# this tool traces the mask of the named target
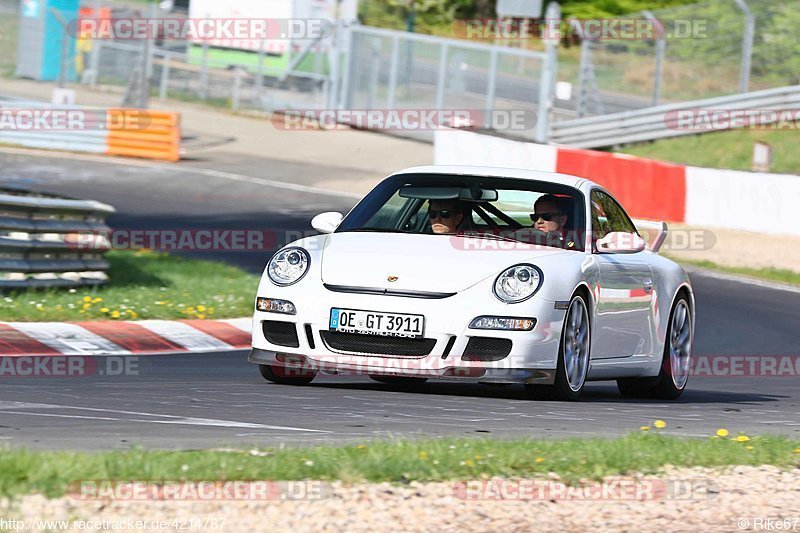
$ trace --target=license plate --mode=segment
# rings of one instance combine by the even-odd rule
[[[424,315],[419,315],[332,308],[331,310],[329,326],[331,330],[341,332],[414,338],[422,337],[424,332]]]

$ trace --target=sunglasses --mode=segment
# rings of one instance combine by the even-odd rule
[[[434,219],[438,217],[444,219],[450,218],[454,213],[450,210],[438,210],[432,209],[427,212],[429,219]]]
[[[531,221],[536,222],[540,218],[547,222],[552,221],[555,217],[563,215],[560,213],[556,213],[553,212],[549,213],[535,213],[530,215]]]

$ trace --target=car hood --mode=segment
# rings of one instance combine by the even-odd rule
[[[330,234],[323,247],[321,265],[321,276],[323,283],[342,286],[410,291],[437,292],[459,292],[491,276],[495,276],[505,269],[521,262],[534,262],[541,257],[575,253],[554,248],[513,242],[440,235],[416,235],[347,232]],[[389,277],[396,277],[396,281],[390,282]]]

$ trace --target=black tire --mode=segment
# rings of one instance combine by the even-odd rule
[[[369,377],[375,381],[388,384],[407,386],[418,386],[427,382],[428,378],[419,377],[397,376],[370,374]]]
[[[671,340],[674,334],[676,311],[681,308],[685,309],[686,315],[688,317],[689,353],[691,352],[692,336],[692,319],[688,299],[681,294],[677,299],[670,312],[667,335],[659,373],[657,377],[641,378],[627,378],[617,380],[618,388],[623,397],[632,398],[650,398],[664,400],[676,400],[681,396],[688,382],[688,375],[685,381],[679,377],[675,379],[671,358]],[[682,385],[676,383],[681,381]]]
[[[591,359],[590,349],[591,345],[591,325],[588,314],[588,303],[582,295],[576,293],[571,300],[564,321],[558,355],[558,359],[555,380],[553,385],[525,385],[526,392],[531,399],[574,401],[579,399],[586,383],[586,377]],[[585,349],[586,353],[585,366],[583,364],[582,375],[577,376],[581,384],[577,388],[570,385],[570,379],[567,375],[566,366],[566,352],[568,321],[570,321],[573,306],[582,305],[581,315],[586,327]]]
[[[309,384],[316,376],[316,371],[294,369],[284,367],[265,364],[258,364],[262,377],[269,381],[277,384],[301,386]]]

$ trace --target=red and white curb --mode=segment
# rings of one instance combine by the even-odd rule
[[[219,352],[249,348],[251,344],[251,318],[246,318],[221,320],[146,320],[131,322],[94,321],[90,322],[0,322],[0,356],[63,355],[129,355],[192,352],[190,353]]]

